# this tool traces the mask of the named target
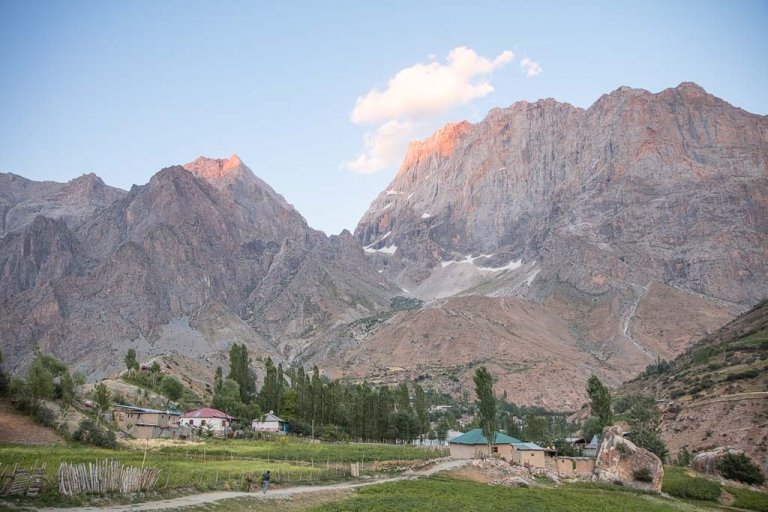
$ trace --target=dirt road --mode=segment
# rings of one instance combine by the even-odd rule
[[[106,507],[83,507],[76,510],[99,512],[145,511],[181,509],[192,506],[196,506],[232,498],[249,497],[253,499],[266,500],[308,493],[352,489],[360,487],[389,482],[430,476],[440,472],[458,468],[468,464],[470,460],[457,460],[449,459],[439,461],[427,469],[420,471],[407,471],[400,476],[386,479],[371,480],[364,482],[353,482],[323,486],[302,486],[270,490],[266,495],[259,492],[245,492],[227,491],[203,493],[165,500],[125,505]],[[42,512],[57,512],[72,511],[72,508],[47,508],[38,510]]]

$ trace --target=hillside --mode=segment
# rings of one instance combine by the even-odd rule
[[[620,396],[631,396],[639,394],[650,394],[660,400],[663,413],[662,434],[673,456],[685,445],[692,452],[716,446],[730,446],[741,448],[766,467],[768,463],[768,360],[768,301],[763,301],[754,308],[693,345],[671,362],[652,366],[641,376],[627,383],[615,393]]]

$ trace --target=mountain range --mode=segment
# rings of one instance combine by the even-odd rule
[[[768,295],[768,118],[740,110],[691,83],[656,93],[622,87],[583,109],[550,99],[493,110],[480,123],[449,124],[424,141],[412,143],[394,180],[373,202],[353,232],[331,237],[311,228],[300,214],[235,156],[225,160],[203,158],[159,171],[147,184],[124,191],[109,187],[92,173],[66,183],[34,182],[13,174],[0,174],[0,347],[11,370],[22,371],[36,343],[96,378],[122,367],[122,355],[133,346],[142,359],[171,352],[215,366],[232,343],[245,343],[255,357],[270,356],[287,364],[317,365],[330,377],[390,383],[412,378],[453,394],[469,388],[475,367],[486,364],[513,401],[565,410],[578,408],[585,396],[584,383],[593,372],[614,386],[631,378],[659,358],[669,359]]]

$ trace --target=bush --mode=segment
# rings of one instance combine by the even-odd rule
[[[739,481],[748,484],[763,484],[765,481],[765,477],[759,467],[744,453],[737,454],[731,453],[727,453],[717,464],[717,469],[724,478]]]
[[[687,474],[683,468],[665,467],[662,491],[678,498],[702,500],[707,501],[717,501],[721,493],[719,484],[705,478],[694,477]]]
[[[620,442],[615,445],[616,450],[623,455],[626,455],[630,453],[630,449],[629,448],[625,443],[621,442]]]
[[[686,446],[683,446],[679,451],[677,456],[676,465],[683,467],[689,466],[692,460],[692,454],[688,450]]]
[[[112,449],[116,447],[116,437],[114,432],[106,428],[102,428],[88,417],[80,422],[78,428],[73,435],[73,440],[80,442],[91,444],[101,447]]]
[[[653,477],[651,472],[649,468],[645,467],[633,471],[633,477],[636,481],[649,483],[653,481]]]

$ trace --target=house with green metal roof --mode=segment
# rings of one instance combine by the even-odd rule
[[[546,449],[532,442],[525,442],[497,431],[492,448],[491,455],[500,457],[509,461],[522,465],[537,467],[545,467],[545,457]],[[451,455],[456,458],[477,458],[488,454],[488,442],[481,429],[475,429],[449,441]]]
[[[488,455],[488,443],[486,438],[481,429],[475,429],[449,441],[449,445],[452,456],[456,458],[475,458],[484,455]],[[513,445],[523,441],[507,435],[500,432],[496,432],[492,449],[492,455],[497,455],[508,460],[512,460]]]

